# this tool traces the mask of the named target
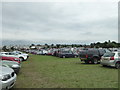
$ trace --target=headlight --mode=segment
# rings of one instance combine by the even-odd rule
[[[16,58],[13,60],[18,61],[20,60]]]
[[[12,65],[12,68],[19,68],[20,66],[16,64],[17,65]]]
[[[6,81],[12,77],[8,74],[7,75],[3,75],[2,77],[2,81]]]

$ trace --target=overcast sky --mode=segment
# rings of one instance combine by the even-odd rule
[[[2,4],[2,30],[3,40],[16,40],[35,41],[41,43],[88,43],[100,41],[102,42],[108,40],[112,40],[117,41],[118,39],[118,3],[112,2],[61,2],[55,2],[27,2],[18,2],[20,3],[11,2],[9,3],[7,2]]]

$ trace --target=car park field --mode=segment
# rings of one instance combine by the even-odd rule
[[[110,67],[103,67],[102,65],[98,64],[85,64],[80,62],[79,58],[60,58],[51,56],[41,55],[30,55],[30,56],[27,62],[26,61],[22,62],[22,67],[18,75],[16,83],[14,87],[15,88],[118,88],[118,69],[117,69]]]

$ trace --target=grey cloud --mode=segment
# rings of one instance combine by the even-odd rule
[[[64,3],[45,3],[41,2],[39,3],[3,3],[3,31],[3,36],[7,36],[2,38],[4,39],[8,39],[7,38],[11,39],[20,40],[20,39],[25,40],[41,40],[55,42],[54,40],[60,42],[60,40],[69,40],[77,42],[75,41],[80,41],[84,40],[85,41],[89,39],[89,41],[88,42],[93,40],[93,41],[109,39],[113,39],[117,40],[117,34],[115,38],[115,35],[117,31],[117,6],[116,8],[117,2],[116,4],[112,3]],[[17,36],[13,34],[18,34]],[[101,35],[105,35],[103,36],[101,38]],[[68,41],[64,41],[62,42],[66,42]],[[108,33],[107,34],[107,35],[104,34]],[[27,36],[25,37],[22,36]]]

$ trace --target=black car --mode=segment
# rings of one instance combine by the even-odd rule
[[[80,60],[85,62],[86,63],[91,63],[95,64],[99,63],[101,58],[104,54],[104,53],[109,52],[110,52],[110,51],[103,49],[86,49],[84,50],[83,50],[79,52],[79,56]]]
[[[75,53],[74,53],[70,50],[60,50],[58,53],[58,57],[63,58],[72,58],[77,57],[79,56]]]

